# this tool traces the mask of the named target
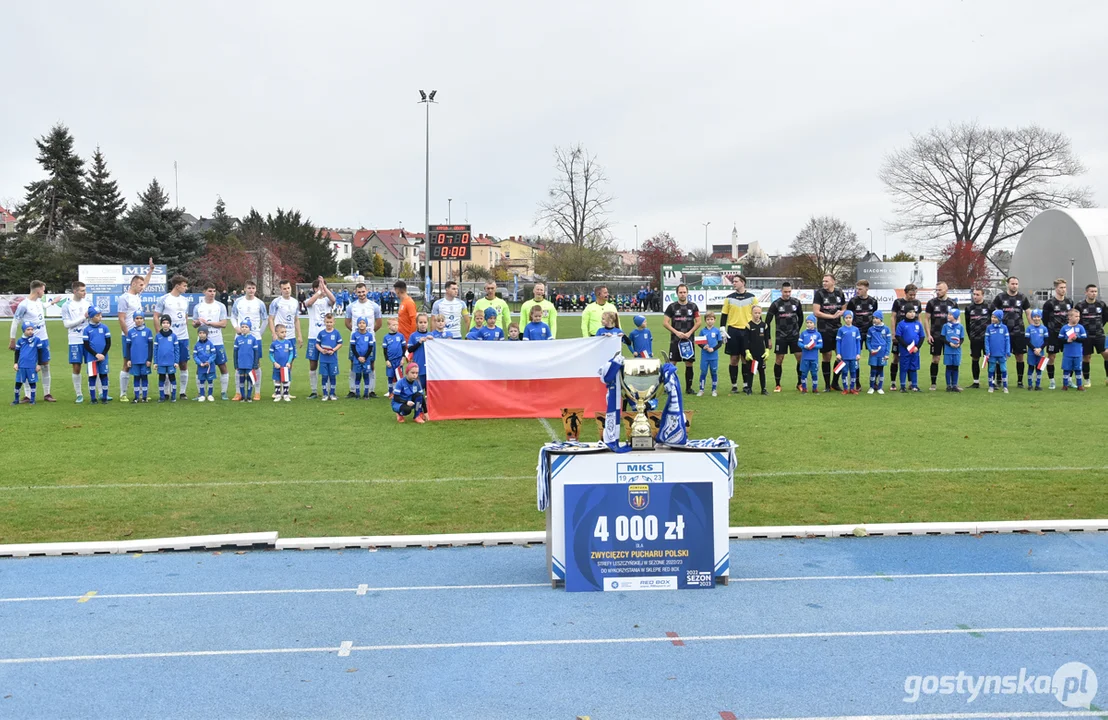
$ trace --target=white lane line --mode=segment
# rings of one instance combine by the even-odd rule
[[[354,588],[259,589],[253,590],[157,592],[143,593],[95,594],[96,599],[123,599],[266,595],[327,593],[353,593],[364,596],[368,593],[531,588],[548,588],[550,583],[502,583],[492,584],[401,586],[371,587],[363,583]],[[1071,570],[1067,571],[1032,571],[945,573],[893,574],[827,576],[792,576],[745,578],[730,577],[729,583],[815,582],[824,581],[939,579],[1027,577],[1042,576],[1097,576],[1108,575],[1108,570]],[[71,595],[67,596],[40,596],[0,598],[0,603],[80,600],[88,595]]]
[[[338,657],[346,657],[350,655],[353,645],[353,641],[348,640],[346,641],[342,641],[338,650]]]
[[[848,631],[681,636],[682,642],[728,642],[772,640],[963,635],[974,633],[986,634],[1102,633],[1108,631],[1108,626],[1030,627]],[[558,639],[395,644],[351,646],[350,651],[385,652],[389,651],[559,646],[614,645],[672,643],[673,638],[664,635],[656,637],[641,637]],[[8,658],[0,658],[0,664],[27,664],[52,662],[216,656],[282,654],[336,652],[336,647],[322,648],[289,648],[163,652]]]
[[[73,484],[0,486],[0,495],[32,491],[59,491],[113,489],[158,489],[322,485],[350,485],[451,483],[489,480],[494,481],[507,481],[534,480],[534,474],[521,476],[409,478],[332,479],[199,482]],[[851,470],[813,470],[754,472],[736,472],[736,478],[751,479],[799,477],[873,476],[925,474],[956,474],[1030,472],[1097,472],[1108,471],[1108,466],[1062,466],[1048,467],[1014,466],[1010,467],[922,468],[875,468]],[[552,426],[549,432],[557,439]]]
[[[1079,711],[1053,711],[954,713],[901,714],[889,715],[816,716],[794,717],[756,718],[749,720],[949,720],[984,720],[995,719],[1006,720],[1010,718],[1056,718],[1079,717],[1101,717],[1105,716],[1105,711]]]
[[[546,418],[539,418],[539,422],[543,425],[550,438],[554,442],[558,442],[558,437],[553,428],[549,422]]]

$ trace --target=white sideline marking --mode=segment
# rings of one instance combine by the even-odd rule
[[[1081,711],[1004,712],[915,714],[879,715],[825,716],[759,718],[751,720],[947,720],[986,720],[994,718],[1004,720],[1011,718],[1055,718],[1078,717],[1104,717],[1104,711]]]
[[[192,488],[238,487],[298,485],[339,485],[431,483],[445,483],[488,480],[505,481],[534,480],[534,474],[519,476],[467,477],[339,479],[301,480],[228,481],[216,482],[71,484],[41,485],[18,485],[0,486],[0,494],[31,491],[64,490]],[[830,477],[843,476],[878,476],[887,475],[980,473],[1027,472],[1093,472],[1108,471],[1108,466],[1064,466],[1044,467],[1024,466],[1002,467],[982,467],[904,468],[841,470],[809,470],[736,473],[736,478],[751,479],[768,478],[822,476]],[[556,441],[552,426],[550,432]]]
[[[125,599],[265,595],[330,593],[344,593],[353,592],[360,597],[368,593],[461,590],[534,588],[549,587],[549,583],[505,583],[494,584],[369,587],[366,583],[354,588],[260,589],[254,590],[157,592],[151,593],[95,594],[96,599]],[[825,576],[791,576],[750,578],[730,577],[729,583],[755,583],[871,580],[941,579],[994,577],[1055,576],[1085,576],[1108,575],[1108,570],[1072,570],[1068,571],[1032,571],[900,574]],[[41,596],[0,598],[0,603],[80,600],[91,596],[79,595],[75,596]]]
[[[346,657],[350,655],[353,645],[353,641],[346,640],[341,642],[338,652],[338,657]]]
[[[547,432],[552,442],[558,442],[558,438],[553,428],[549,422],[546,418],[539,418],[539,421],[543,426]]]
[[[973,633],[995,634],[1108,632],[1108,626],[1072,627],[1031,627],[849,631],[681,636],[682,642],[719,642],[776,639],[799,639],[962,635]],[[515,647],[607,645],[672,643],[673,637],[663,635],[658,637],[596,638],[461,642],[441,643],[423,643],[351,646],[349,651],[388,651]],[[335,647],[323,648],[291,648],[188,651],[11,658],[0,658],[0,664],[27,664],[53,662],[186,657],[337,652]]]

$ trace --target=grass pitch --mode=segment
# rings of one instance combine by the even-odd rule
[[[545,518],[535,509],[534,472],[538,449],[551,436],[539,420],[481,420],[398,425],[385,399],[309,403],[306,360],[296,361],[291,403],[198,403],[75,405],[62,324],[50,321],[54,404],[9,407],[14,378],[11,362],[0,364],[0,384],[9,398],[0,408],[0,543],[131,538],[273,530],[284,536],[388,534],[542,529]],[[783,393],[766,397],[728,396],[726,358],[721,358],[721,397],[686,398],[686,408],[694,411],[692,437],[726,435],[739,443],[735,496],[731,506],[731,525],[1084,518],[1108,516],[1108,465],[1102,453],[1108,395],[1101,363],[1094,358],[1092,391],[1084,393],[1016,390],[1013,363],[1010,396],[979,391],[876,396],[800,395],[793,390],[794,362],[786,358]],[[657,353],[666,349],[668,338],[658,317],[650,318]],[[119,350],[111,354],[111,396],[118,396]],[[559,325],[564,337],[576,336],[579,319],[566,316]],[[338,388],[345,395],[348,366],[343,359]],[[596,425],[587,422],[582,439],[597,440]],[[383,362],[379,364],[377,393],[385,394]],[[970,382],[969,356],[962,364],[964,386]],[[262,389],[273,387],[266,372]],[[560,435],[560,420],[549,423]]]

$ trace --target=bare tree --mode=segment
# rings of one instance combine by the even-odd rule
[[[1018,234],[1036,213],[1054,207],[1089,206],[1092,198],[1088,189],[1060,184],[1065,180],[1081,175],[1086,170],[1074,154],[1068,137],[1033,125],[1016,129],[979,127],[976,123],[964,123],[913,137],[909,147],[888,154],[879,175],[897,206],[897,220],[887,225],[888,232],[902,232],[933,249],[953,242],[987,254],[993,247]]]
[[[568,148],[555,148],[555,161],[557,176],[545,200],[540,202],[535,223],[548,228],[559,242],[567,242],[578,247],[590,245],[604,246],[609,240],[609,206],[613,199],[605,190],[607,178],[598,162],[581,144]]]
[[[703,265],[708,264],[719,264],[719,260],[717,258],[713,258],[710,252],[706,250],[701,250],[697,249],[692,251],[687,254],[685,259],[688,264],[699,264]]]
[[[830,216],[812,217],[792,242],[790,249],[791,254],[799,259],[795,269],[802,279],[817,286],[823,275],[830,274],[841,280],[845,280],[851,273],[859,257],[865,254],[866,250],[853,231],[839,219]]]

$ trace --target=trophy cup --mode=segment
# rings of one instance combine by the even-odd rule
[[[661,385],[660,375],[661,361],[654,358],[631,358],[624,360],[621,378],[622,391],[635,415],[630,430],[630,439],[632,450],[654,450],[654,436],[646,413],[648,401],[656,395]]]

